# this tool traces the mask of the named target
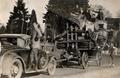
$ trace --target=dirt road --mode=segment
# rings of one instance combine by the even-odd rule
[[[68,67],[62,68],[58,68],[55,73],[55,75],[51,76],[49,76],[45,73],[41,73],[43,74],[39,73],[29,74],[24,77],[27,78],[120,78],[120,56],[116,56],[114,62],[116,66],[113,67],[109,65],[109,56],[103,56],[102,65],[103,66],[99,67],[93,62],[94,63],[89,63],[89,65],[87,69],[85,70],[83,69],[79,66],[73,66],[75,65]]]

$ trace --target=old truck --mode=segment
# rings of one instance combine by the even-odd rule
[[[77,64],[83,67],[83,69],[87,68],[89,62],[95,60],[98,66],[99,65],[100,67],[101,61],[102,51],[105,45],[107,39],[106,39],[107,37],[105,33],[104,35],[104,31],[106,34],[106,29],[104,27],[105,22],[102,20],[101,20],[97,22],[96,21],[97,26],[96,31],[91,31],[89,28],[91,28],[90,25],[90,24],[86,26],[85,24],[83,28],[82,29],[81,23],[85,23],[88,22],[93,23],[91,22],[90,21],[86,19],[87,20],[80,19],[79,21],[78,17],[74,18],[75,17],[66,17],[63,15],[59,15],[61,14],[55,13],[54,12],[52,13],[59,17],[63,20],[65,21],[61,23],[63,24],[60,23],[62,22],[58,22],[58,27],[54,27],[50,29],[56,32],[53,32],[54,36],[50,38],[52,39],[47,39],[50,40],[54,41],[54,42],[56,49],[55,49],[58,54],[59,54],[59,58],[57,58],[58,64],[62,66],[71,61],[75,61],[79,63]],[[60,29],[60,27],[61,27],[65,28],[60,31],[64,31],[60,34],[56,31]],[[85,29],[88,27],[89,27],[87,30]],[[94,26],[95,25],[91,26],[94,27]],[[58,51],[62,50],[61,51],[61,52]],[[55,34],[58,33],[57,35]]]

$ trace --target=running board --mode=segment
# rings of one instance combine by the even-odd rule
[[[32,73],[43,72],[47,70],[47,67],[43,69],[39,69],[36,71],[37,70],[32,70],[28,71],[28,69],[25,73],[27,74]]]
[[[95,62],[99,60],[97,59],[93,59],[91,60],[87,61],[89,62]]]

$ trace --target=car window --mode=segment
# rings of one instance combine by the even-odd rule
[[[18,38],[17,41],[17,45],[23,48],[28,48],[29,50],[30,46],[29,48],[30,43],[30,39],[29,38],[24,40],[25,39]]]
[[[7,37],[5,38],[0,38],[1,42],[1,45],[6,46],[11,46],[11,45],[15,46],[13,45],[18,46],[24,48],[29,48],[30,40],[29,38],[27,39],[28,38],[24,39],[20,37]]]
[[[16,40],[11,38],[1,38],[1,44],[4,45],[16,45]]]
[[[17,45],[21,47],[25,47],[25,40],[21,39],[22,38],[17,38]]]

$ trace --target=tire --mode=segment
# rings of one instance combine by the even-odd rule
[[[10,67],[11,72],[9,76],[12,78],[21,78],[23,71],[23,66],[21,60],[17,59],[14,59],[11,65],[11,69]]]
[[[56,70],[56,66],[57,64],[55,58],[52,57],[49,62],[47,68],[47,73],[50,75],[54,75],[54,74]]]
[[[21,78],[24,70],[23,71],[23,66],[24,66],[21,59],[19,58],[22,58],[17,55],[13,53],[8,54],[10,53],[6,54],[6,56],[4,56],[2,64],[2,69],[3,75],[6,75],[7,77],[8,78]]]
[[[48,55],[44,52],[42,52],[39,57],[38,63],[38,67],[39,69],[43,69],[47,66],[48,62]]]
[[[88,66],[88,53],[87,52],[83,52],[82,57],[82,65],[83,69],[86,69]]]

